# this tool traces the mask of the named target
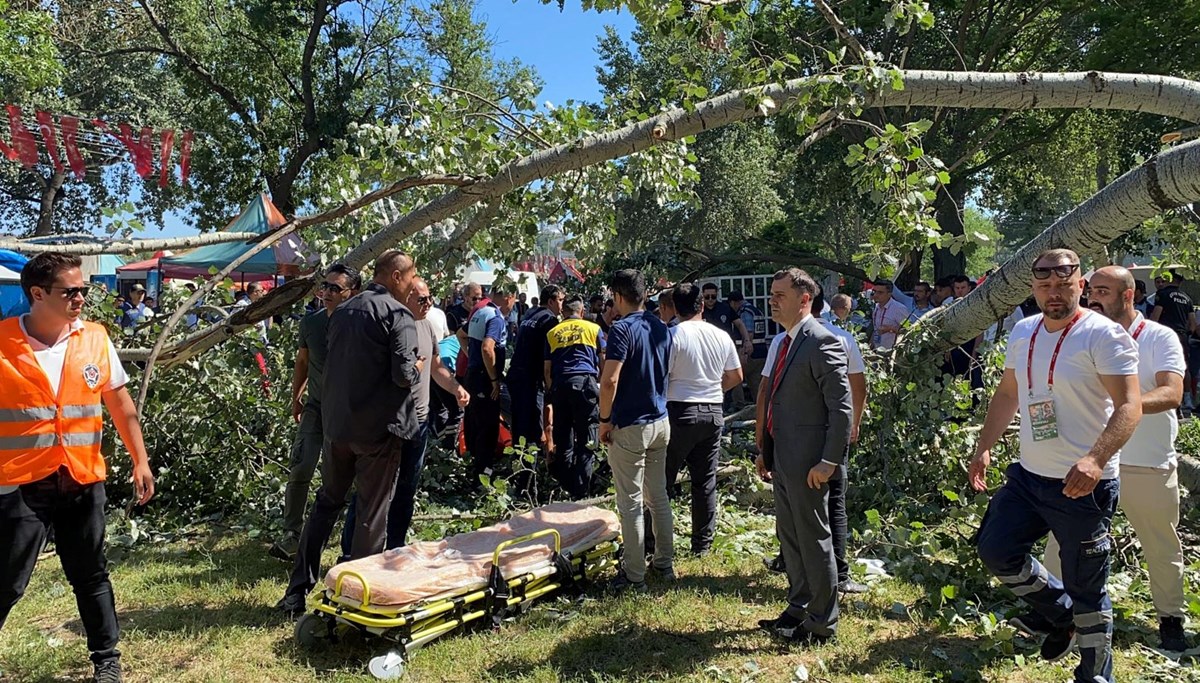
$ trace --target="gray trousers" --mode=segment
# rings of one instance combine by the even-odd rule
[[[608,453],[608,461],[612,470],[616,492],[616,505],[621,523],[624,546],[623,567],[626,577],[635,582],[644,580],[646,569],[643,503],[649,507],[658,539],[654,557],[656,567],[665,568],[673,565],[673,520],[666,480],[666,454],[670,433],[669,421],[665,418],[653,423],[616,428],[612,432],[612,441]]]
[[[819,490],[809,487],[806,480],[810,468],[798,463],[783,461],[777,455],[773,477],[773,489],[776,506],[777,533],[785,562],[789,584],[787,613],[803,622],[803,628],[817,635],[828,636],[836,633],[839,612],[837,600],[837,573],[828,510],[829,484],[824,484]]]
[[[323,449],[327,452],[328,446],[323,437],[322,417],[319,405],[307,404],[302,414],[301,421],[293,442],[289,462],[289,474],[285,492],[284,515],[283,526],[286,533],[299,536],[302,530],[311,484]]]

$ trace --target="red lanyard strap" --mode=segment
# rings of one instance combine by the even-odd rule
[[[1082,316],[1084,312],[1080,309],[1064,329],[1062,334],[1058,340],[1050,361],[1048,373],[1047,386],[1049,390],[1053,391],[1054,375],[1056,362],[1064,342],[1074,326]],[[1035,346],[1038,333],[1044,325],[1044,318],[1038,324],[1031,338],[1027,358],[1027,377],[1028,391],[1033,394],[1033,381],[1032,368]]]
[[[1146,321],[1142,320],[1134,332],[1132,338],[1136,341],[1144,329],[1146,325]]]

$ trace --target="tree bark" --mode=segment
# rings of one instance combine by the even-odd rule
[[[1049,248],[1070,248],[1079,253],[1090,253],[1162,212],[1200,200],[1200,140],[1172,148],[1157,155],[1119,178],[1052,225],[1019,250],[1016,255],[973,292],[948,308],[922,320],[914,329],[935,332],[935,342],[924,344],[918,341],[916,351],[924,353],[945,350],[974,338],[996,320],[1007,315],[1031,293],[1030,268],[1038,255]]]
[[[939,227],[943,233],[957,237],[964,235],[965,227],[963,216],[963,207],[969,188],[968,181],[960,176],[952,176],[951,183],[939,190],[934,208]],[[933,248],[934,280],[953,275],[966,274],[966,254],[960,249],[957,254],[946,248]]]
[[[54,212],[66,179],[65,172],[54,171],[44,184],[40,198],[38,222],[34,233],[35,237],[51,236],[54,232]]]

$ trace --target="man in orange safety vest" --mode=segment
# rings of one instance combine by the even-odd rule
[[[0,468],[0,628],[26,588],[49,528],[55,531],[55,544],[64,572],[73,589],[94,667],[94,682],[119,683],[122,679],[117,643],[119,634],[114,599],[103,550],[106,464],[101,453],[102,406],[107,406],[118,432],[133,458],[133,484],[138,504],[145,504],[154,494],[154,483],[134,402],[125,388],[128,378],[103,325],[80,320],[89,287],[84,282],[78,257],[59,253],[42,253],[25,264],[20,283],[32,309],[25,315],[0,321]]]

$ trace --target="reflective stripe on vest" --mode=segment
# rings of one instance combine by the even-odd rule
[[[0,393],[0,486],[18,485],[43,479],[63,467],[81,485],[105,480],[106,468],[100,449],[103,425],[102,395],[110,382],[109,341],[103,326],[86,322],[81,329],[72,330],[67,339],[60,383],[56,394],[22,330],[19,317],[0,321],[0,385],[6,389]]]

